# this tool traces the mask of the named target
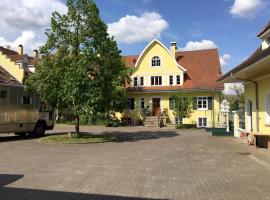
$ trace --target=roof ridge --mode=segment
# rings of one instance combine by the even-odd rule
[[[176,51],[176,53],[189,52],[203,51],[216,50],[218,50],[218,48],[208,48],[210,49],[205,49],[191,50],[182,50]]]

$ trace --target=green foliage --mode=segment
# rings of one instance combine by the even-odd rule
[[[26,81],[27,88],[37,91],[41,99],[60,109],[63,108],[70,110],[76,117],[76,132],[79,132],[79,116],[98,112],[105,113],[108,117],[112,110],[117,111],[122,111],[125,106],[125,90],[124,85],[130,72],[125,65],[121,56],[115,40],[108,35],[107,30],[107,26],[100,18],[98,9],[93,0],[67,0],[68,13],[62,15],[56,12],[53,13],[51,20],[51,27],[45,32],[48,38],[46,44],[39,50],[43,56],[36,68],[36,72]]]
[[[67,135],[49,135],[45,137],[40,138],[38,141],[42,143],[55,144],[85,144],[98,143],[111,142],[116,140],[115,137],[107,135],[101,135],[103,134],[98,135],[90,134],[82,134],[78,135],[72,135],[71,137]]]
[[[242,103],[244,103],[244,93],[243,88],[235,85],[230,89],[233,91],[233,94],[228,95],[224,95],[224,97],[223,98],[227,100],[229,102],[230,106],[230,111],[240,110],[239,109],[239,105]]]
[[[196,129],[196,124],[177,124],[176,127],[176,129]]]
[[[171,96],[174,102],[174,112],[175,116],[178,116],[181,120],[179,121],[182,121],[183,118],[187,118],[191,116],[192,110],[192,103],[193,101],[191,97],[189,97],[185,96],[185,93],[181,92],[177,92],[179,93],[173,93]]]

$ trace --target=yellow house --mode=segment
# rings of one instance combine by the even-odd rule
[[[219,123],[218,112],[220,105],[220,95],[224,85],[217,81],[221,76],[221,71],[219,59],[219,55],[217,49],[212,49],[192,51],[179,51],[175,42],[171,42],[170,50],[156,38],[147,45],[140,55],[127,56],[123,57],[127,65],[134,68],[134,72],[131,77],[131,84],[127,87],[129,106],[129,113],[133,119],[135,121],[143,116],[146,108],[150,111],[150,115],[159,117],[163,112],[167,111],[169,122],[173,124],[177,123],[177,119],[174,115],[174,105],[173,101],[170,97],[173,92],[186,92],[184,94],[193,98],[193,111],[191,117],[182,121],[186,124],[194,124],[198,127],[214,127]]]
[[[10,74],[18,83],[22,84],[26,75],[30,72],[33,72],[35,69],[34,65],[37,63],[38,59],[38,54],[37,50],[33,50],[33,57],[31,57],[24,53],[24,50],[23,45],[19,45],[17,51],[11,50],[10,47],[5,48],[5,47],[0,46],[0,68]]]
[[[261,45],[257,49],[249,58],[239,65],[224,75],[221,79],[221,83],[232,82],[244,82],[245,112],[245,128],[247,132],[252,132],[255,134],[270,134],[270,21],[257,36],[261,41]]]

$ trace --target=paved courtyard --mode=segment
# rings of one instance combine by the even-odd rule
[[[85,127],[81,130],[98,133],[103,131],[117,135],[121,138],[119,142],[85,145],[63,145],[41,144],[35,139],[21,139],[12,135],[0,135],[0,200],[25,200],[32,199],[36,200],[65,199],[75,200],[84,199],[103,200],[107,199],[124,200],[176,199],[193,200],[227,200],[270,199],[270,151],[262,149],[255,149],[244,144],[233,138],[223,137],[212,137],[209,133],[198,130],[182,130],[136,127],[114,128],[92,127]],[[63,132],[74,129],[70,126],[57,126],[54,132]]]

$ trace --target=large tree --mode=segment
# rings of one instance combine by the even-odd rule
[[[46,29],[47,42],[40,50],[42,57],[36,68],[36,72],[25,81],[29,88],[34,89],[39,95],[42,100],[47,102],[58,108],[68,108],[76,117],[75,131],[79,135],[79,123],[81,115],[90,112],[101,112],[109,115],[112,110],[119,111],[125,106],[125,90],[124,85],[128,75],[128,71],[125,66],[116,43],[114,39],[108,35],[106,25],[100,18],[98,9],[93,0],[67,0],[68,13],[62,15],[56,12],[52,14],[50,29]]]

